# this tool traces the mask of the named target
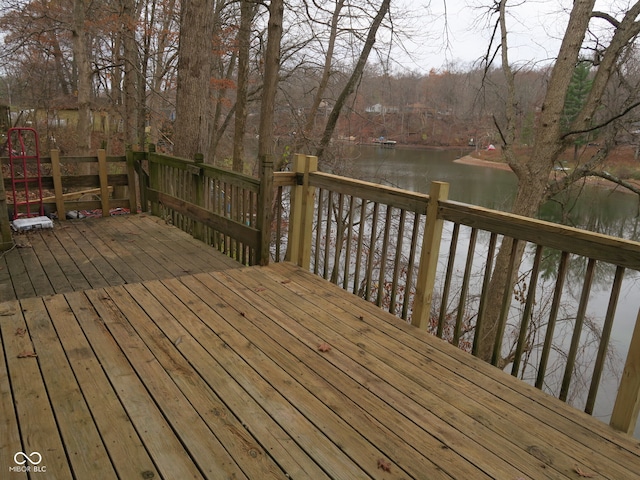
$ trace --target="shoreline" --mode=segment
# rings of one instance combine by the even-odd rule
[[[507,164],[503,163],[480,159],[474,157],[470,155],[467,155],[453,161],[455,163],[492,168],[513,172]],[[601,178],[595,177],[584,178],[585,182],[592,186],[608,189],[612,191],[618,191],[627,194],[637,194],[621,185],[616,184]],[[633,180],[626,180],[629,184],[640,187],[640,182]]]
[[[497,162],[486,160],[479,159],[474,157],[470,155],[466,155],[453,161],[454,163],[458,163],[477,166],[481,166],[485,167],[498,169],[512,172],[511,168],[505,163]]]

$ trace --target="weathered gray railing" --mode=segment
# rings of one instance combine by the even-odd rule
[[[536,372],[530,382],[566,400],[580,350],[584,348],[586,311],[596,268],[609,268],[615,272],[610,285],[608,307],[598,334],[584,409],[591,414],[605,365],[610,334],[625,271],[640,272],[640,244],[559,225],[449,201],[447,184],[435,183],[429,196],[318,172],[314,157],[296,156],[293,172],[276,173],[274,183],[278,190],[276,237],[273,254],[276,259],[286,258],[413,323],[473,353],[478,351],[477,325],[482,322],[497,246],[506,239],[513,239],[512,256],[507,268],[520,271],[517,288],[501,292],[497,336],[492,340],[494,350],[493,363],[502,367],[510,363],[512,375],[524,377],[524,363]],[[637,321],[611,420],[616,428],[629,432],[635,428],[640,402],[640,333]],[[559,312],[565,307],[565,280],[570,270],[581,279],[582,291],[573,312],[560,318]],[[536,334],[545,340],[534,346],[530,336],[534,311],[542,300],[541,283],[552,292],[546,301],[549,306],[536,321]],[[560,392],[554,392],[548,381],[550,357],[555,357]],[[570,331],[568,344],[557,340],[557,324],[562,320]],[[516,257],[518,243],[525,245],[525,259],[520,263]],[[535,346],[537,359],[531,358]]]

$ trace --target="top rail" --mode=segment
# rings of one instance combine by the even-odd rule
[[[545,221],[448,200],[439,203],[438,215],[445,220],[518,239],[547,247],[569,252],[624,267],[640,271],[640,243]]]

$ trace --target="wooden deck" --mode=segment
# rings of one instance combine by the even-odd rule
[[[268,267],[237,268],[176,276],[169,275],[44,296],[35,296],[0,302],[0,433],[0,479],[186,479],[190,478],[307,479],[531,479],[637,479],[640,471],[640,442],[538,391],[311,274],[289,264],[275,264]],[[78,227],[64,229],[72,237]]]
[[[140,282],[147,280],[168,278],[186,274],[240,267],[240,264],[210,248],[202,248],[202,244],[177,228],[170,227],[159,218],[144,214],[115,216],[107,218],[90,218],[55,223],[54,229],[34,230],[14,235],[15,249],[0,255],[0,301],[9,300]]]

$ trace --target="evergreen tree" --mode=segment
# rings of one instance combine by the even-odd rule
[[[571,131],[571,126],[576,119],[583,107],[591,89],[593,81],[590,74],[591,66],[591,62],[584,60],[580,60],[575,67],[571,80],[567,90],[562,118],[562,128],[566,134]],[[575,138],[574,147],[574,160],[577,160],[578,151],[579,147],[585,145],[588,141],[588,135],[581,135]]]

